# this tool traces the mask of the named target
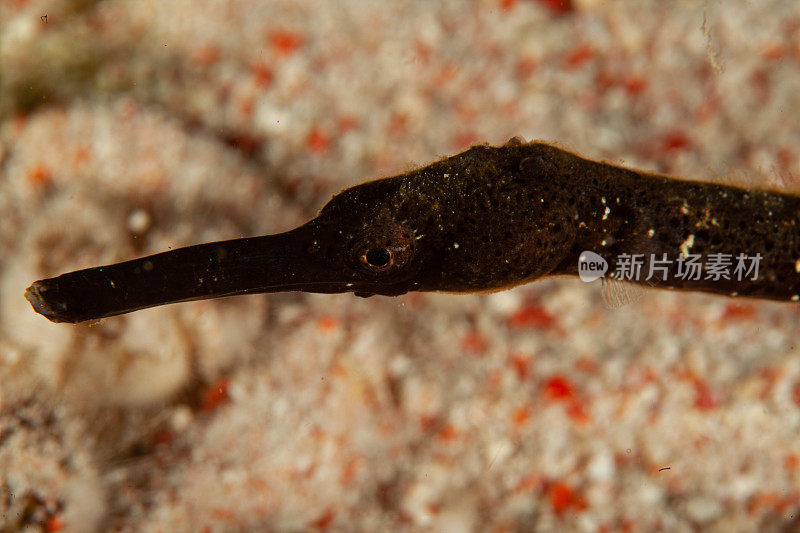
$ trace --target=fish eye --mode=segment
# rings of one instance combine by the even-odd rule
[[[384,248],[371,248],[364,253],[361,257],[361,262],[374,269],[382,269],[391,266],[394,260],[394,255],[391,250]]]

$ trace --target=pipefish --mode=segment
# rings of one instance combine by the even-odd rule
[[[575,276],[604,263],[610,277],[663,288],[784,301],[800,300],[800,196],[678,179],[589,160],[549,144],[513,139],[501,146],[481,145],[404,174],[359,184],[337,194],[308,223],[285,233],[195,245],[115,264],[76,271],[32,283],[25,294],[34,309],[52,321],[77,323],[170,303],[243,294],[288,291],[395,296],[411,291],[480,292],[500,290],[551,276]],[[693,275],[685,275],[694,262]]]

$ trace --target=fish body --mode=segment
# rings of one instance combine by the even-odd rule
[[[787,301],[800,299],[800,196],[683,180],[593,161],[543,142],[526,143],[513,139],[501,147],[482,145],[404,174],[363,183],[336,194],[311,221],[287,233],[191,246],[109,266],[85,269],[34,282],[25,294],[35,310],[55,322],[81,322],[174,302],[252,293],[287,291],[396,295],[412,291],[443,291],[461,293],[500,290],[550,276],[580,275],[581,261],[588,250],[604,260],[610,278],[658,287]]]

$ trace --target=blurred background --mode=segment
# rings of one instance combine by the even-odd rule
[[[369,179],[401,173],[483,142],[499,145],[515,135],[552,142],[588,157],[688,178],[798,191],[800,175],[800,4],[792,0],[747,2],[635,0],[257,1],[0,0],[0,531],[493,531],[800,531],[800,316],[797,305],[650,291],[638,302],[611,311],[603,305],[599,286],[572,279],[547,280],[493,295],[410,294],[397,298],[285,293],[171,305],[84,325],[53,324],[30,310],[23,291],[35,279],[202,242],[283,231],[305,221],[340,189]]]

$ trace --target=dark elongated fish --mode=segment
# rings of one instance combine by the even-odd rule
[[[408,173],[357,185],[334,196],[313,220],[287,233],[197,245],[116,264],[76,271],[32,283],[25,295],[35,310],[55,322],[80,322],[170,303],[242,294],[287,291],[396,295],[412,291],[478,292],[505,289],[552,275],[584,275],[583,269],[608,273],[608,278],[666,288],[787,301],[800,300],[800,196],[675,179],[585,159],[554,146],[513,139],[501,147],[479,146]]]

